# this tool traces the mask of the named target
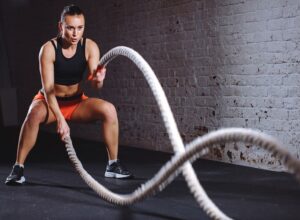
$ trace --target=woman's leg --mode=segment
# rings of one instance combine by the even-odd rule
[[[118,159],[118,148],[119,128],[117,114],[115,107],[110,103],[106,101],[99,99],[94,98],[90,98],[81,102],[72,115],[71,120],[79,122],[86,122],[93,121],[101,119],[103,123],[102,122],[103,130],[103,135],[105,143],[106,143],[109,161],[105,173],[105,177],[122,178],[133,178],[132,174],[122,165]]]
[[[34,100],[31,105],[29,109],[28,113],[24,121],[20,131],[19,140],[16,159],[16,163],[13,168],[10,174],[6,179],[5,184],[10,185],[20,185],[25,183],[25,177],[23,176],[24,168],[24,163],[29,153],[33,147],[36,141],[39,129],[40,124],[44,122],[49,123],[55,121],[55,118],[52,112],[48,110],[48,108],[44,100]]]

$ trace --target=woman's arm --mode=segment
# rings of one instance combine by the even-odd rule
[[[62,140],[66,137],[65,136],[69,135],[69,128],[59,108],[58,103],[55,96],[54,85],[54,67],[55,55],[55,51],[52,44],[49,42],[44,45],[41,48],[39,55],[39,66],[41,77],[42,84],[45,94],[45,96],[48,106],[55,116],[57,121],[57,131],[60,135],[62,139]]]
[[[101,88],[103,85],[104,80],[106,72],[106,68],[98,66],[99,61],[100,57],[100,52],[98,47],[96,43],[93,41],[89,39],[86,39],[87,58],[89,73],[88,79],[91,81],[91,85],[95,88]]]

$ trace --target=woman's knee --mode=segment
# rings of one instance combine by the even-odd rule
[[[112,103],[106,102],[102,105],[100,112],[101,110],[102,114],[103,120],[113,123],[117,122],[118,121],[116,108],[115,107]]]
[[[45,106],[39,105],[32,105],[29,110],[25,120],[27,123],[34,124],[39,124],[45,122],[47,115],[47,110]]]

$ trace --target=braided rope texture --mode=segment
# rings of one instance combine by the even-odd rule
[[[217,131],[209,133],[196,139],[185,146],[181,138],[172,112],[169,105],[165,94],[156,76],[150,66],[142,57],[142,56],[132,49],[124,46],[120,46],[114,48],[109,51],[100,59],[99,64],[105,66],[116,57],[120,55],[127,57],[135,64],[143,74],[147,81],[153,93],[158,106],[171,143],[175,154],[157,173],[154,177],[143,184],[130,194],[122,195],[114,193],[109,190],[99,183],[83,168],[82,164],[78,158],[72,143],[71,137],[66,137],[65,142],[66,150],[73,165],[79,174],[89,187],[93,189],[100,197],[108,202],[119,205],[129,205],[142,200],[148,196],[153,195],[162,190],[180,173],[182,173],[192,194],[199,205],[208,216],[213,219],[231,219],[218,208],[210,199],[201,185],[191,164],[198,158],[208,153],[211,147],[221,144],[240,141],[259,146],[267,150],[283,162],[288,171],[296,176],[300,183],[300,162],[289,154],[278,141],[271,137],[260,132],[249,129],[237,128],[233,128],[221,129]]]

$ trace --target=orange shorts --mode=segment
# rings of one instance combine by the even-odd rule
[[[61,112],[66,120],[70,120],[73,113],[80,103],[82,101],[88,99],[88,97],[83,93],[81,94],[70,97],[56,97]],[[46,100],[42,92],[40,91],[34,96],[33,100]]]

